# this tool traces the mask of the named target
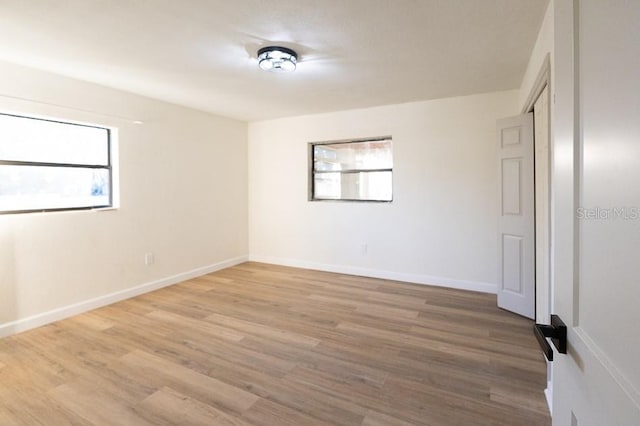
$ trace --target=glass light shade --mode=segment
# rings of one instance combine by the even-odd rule
[[[262,48],[258,51],[258,59],[260,68],[267,71],[276,72],[289,72],[296,69],[297,59],[297,55],[295,51],[287,48],[275,46],[268,47]]]

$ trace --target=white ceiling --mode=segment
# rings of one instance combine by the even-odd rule
[[[81,79],[222,115],[248,121],[471,94],[518,88],[549,0],[56,0],[29,0],[25,1],[2,1],[0,8],[0,59]],[[257,67],[256,50],[269,43],[294,48],[300,55],[297,71],[286,74],[266,73]]]

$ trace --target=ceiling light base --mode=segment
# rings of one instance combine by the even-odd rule
[[[258,50],[258,57],[259,65],[262,70],[273,72],[289,72],[296,69],[297,59],[297,53],[291,49],[279,46],[267,46]]]

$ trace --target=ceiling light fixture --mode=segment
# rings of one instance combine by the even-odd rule
[[[258,58],[260,69],[273,72],[289,72],[296,69],[297,59],[297,53],[290,49],[284,47],[274,46],[267,46],[258,50]]]

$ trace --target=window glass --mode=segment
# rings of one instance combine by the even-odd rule
[[[393,163],[391,138],[360,141],[311,144],[312,163],[311,168],[312,181],[310,199],[315,200],[384,201],[392,201],[392,171]]]
[[[0,114],[0,213],[5,213],[107,207],[112,206],[112,171],[110,159],[110,131],[104,128],[19,116]]]
[[[20,161],[73,164],[101,165],[105,166],[109,164],[108,144],[104,142],[108,139],[108,129],[66,123],[0,114],[0,159],[10,161]]]
[[[392,198],[392,172],[388,171],[381,172],[363,172],[340,174],[342,173],[325,173],[317,175],[314,183],[316,191],[315,195],[317,199],[329,199],[338,200],[342,199],[360,201],[390,201]]]
[[[316,145],[314,147],[315,170],[320,171],[328,170],[332,171],[343,170],[359,170],[382,169],[388,169],[392,168],[392,162],[391,145],[390,141],[372,141],[370,142],[361,142],[330,144]]]

